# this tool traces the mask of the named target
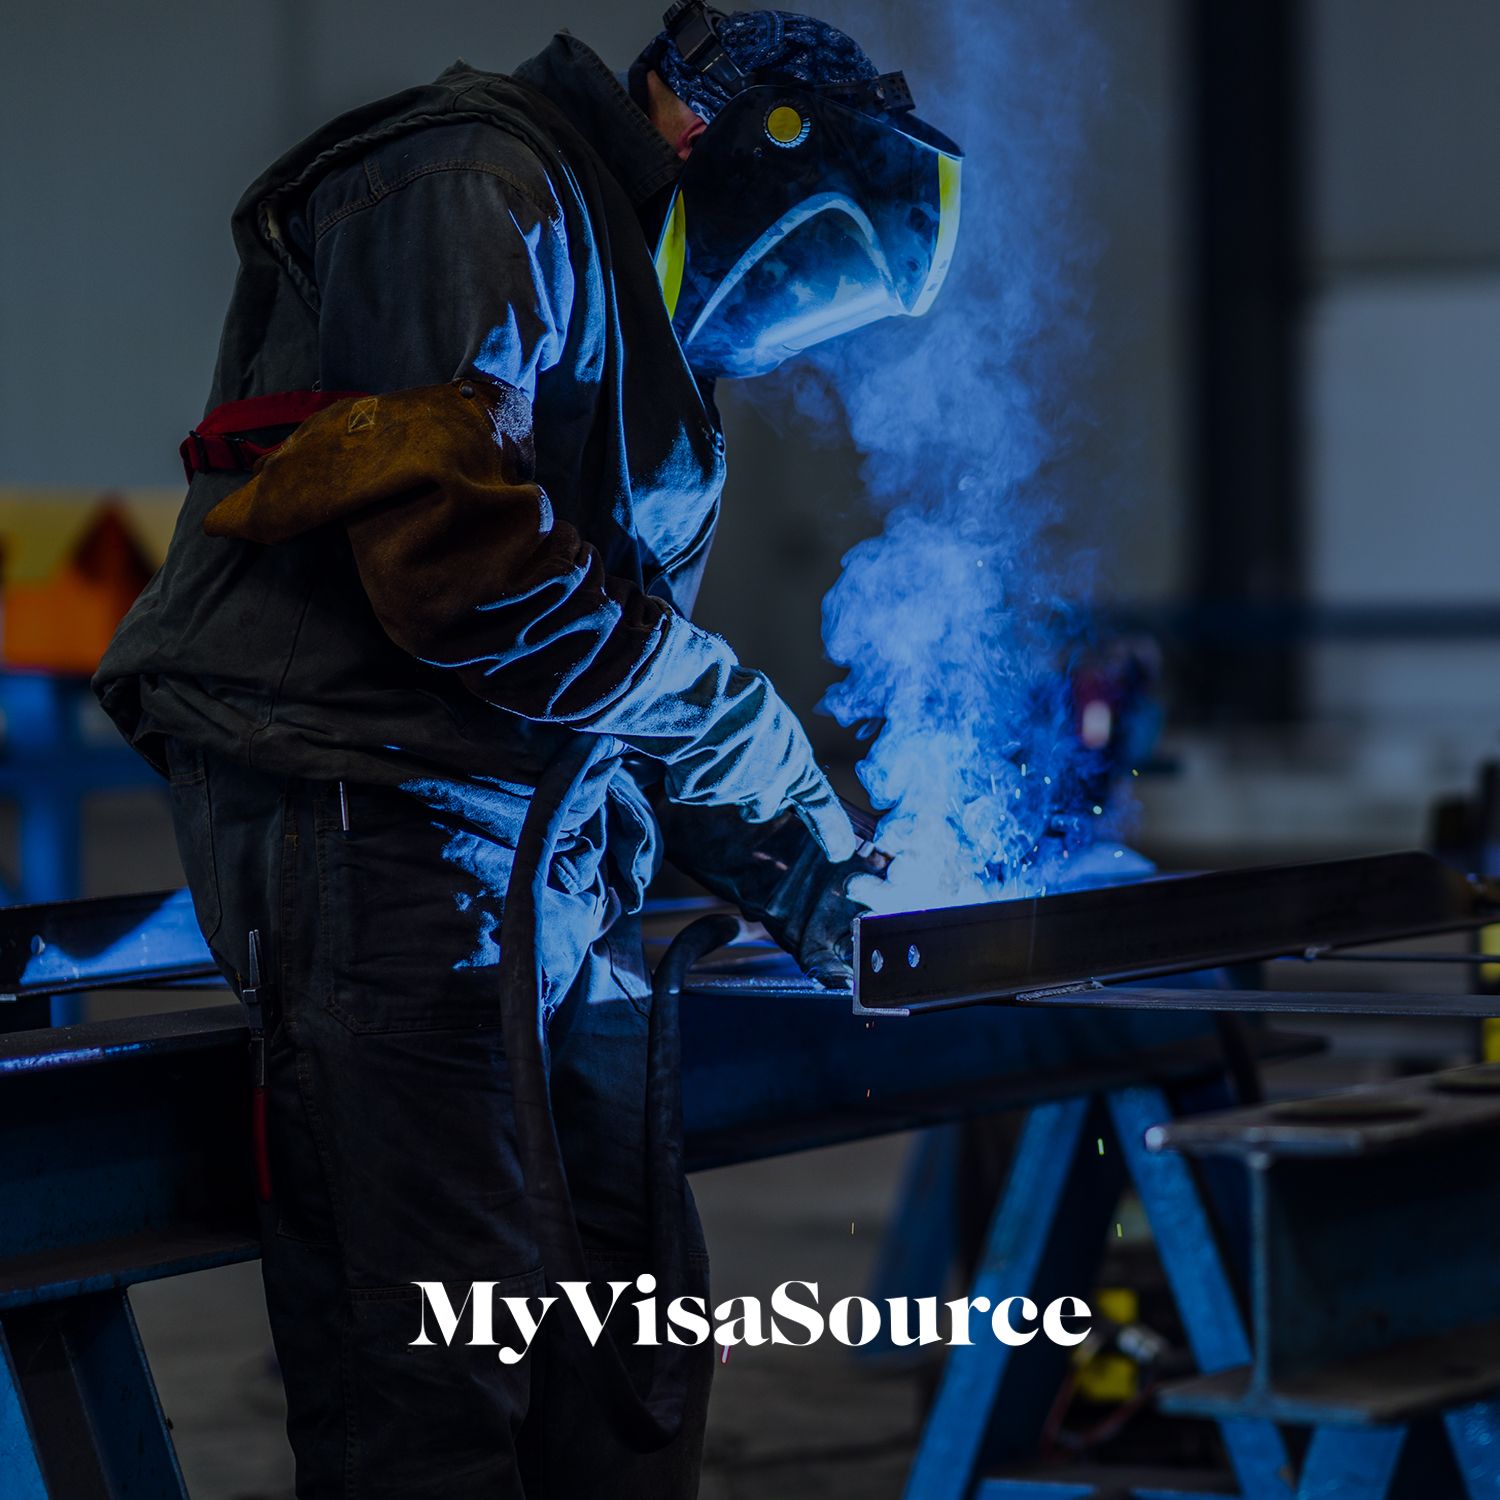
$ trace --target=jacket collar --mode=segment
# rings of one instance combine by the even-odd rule
[[[587,140],[638,208],[679,175],[682,165],[674,151],[598,55],[573,35],[561,31],[543,51],[512,70],[517,79],[541,92]]]

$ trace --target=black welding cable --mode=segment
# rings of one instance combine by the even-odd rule
[[[549,1283],[589,1280],[570,1194],[550,1099],[548,1045],[536,940],[556,845],[587,776],[617,748],[609,738],[580,734],[561,750],[540,779],[521,829],[501,924],[502,1017],[521,1160],[540,1253]],[[681,932],[657,968],[648,1048],[647,1119],[653,1253],[658,1268],[658,1295],[663,1306],[683,1290],[686,1218],[682,1170],[682,1139],[677,1000],[685,974],[699,958],[733,938],[741,926],[736,919],[713,914]],[[563,1319],[561,1336],[574,1341],[575,1360],[623,1438],[641,1452],[669,1444],[681,1428],[692,1349],[668,1345],[656,1349],[648,1390],[638,1390],[608,1333],[591,1350],[576,1319]]]
[[[683,1150],[684,1130],[682,1109],[679,1005],[682,988],[694,965],[711,953],[736,941],[746,932],[743,920],[721,911],[700,917],[678,932],[654,970],[647,1090],[648,1158],[653,1242],[662,1303],[689,1291],[686,1258],[688,1230]]]
[[[612,748],[610,740],[581,734],[567,743],[540,778],[520,830],[502,915],[500,968],[502,1024],[517,1125],[518,1143],[536,1234],[549,1275],[556,1279],[578,1278],[582,1256],[550,1104],[550,1067],[539,963],[538,926],[557,843],[585,778]]]

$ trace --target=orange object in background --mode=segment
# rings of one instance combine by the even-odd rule
[[[3,591],[3,659],[8,667],[92,675],[116,628],[155,570],[129,528],[119,508],[106,502],[82,535],[73,553],[53,577],[41,583],[11,583]]]
[[[155,570],[162,516],[153,513],[142,527],[139,502],[121,496],[95,496],[88,498],[37,498],[0,504],[0,659],[4,667],[82,676],[92,675],[117,626]]]

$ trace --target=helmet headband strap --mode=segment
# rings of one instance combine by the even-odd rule
[[[722,14],[710,9],[704,0],[677,0],[665,13],[663,23],[669,39],[676,47],[688,69],[712,81],[728,95],[733,96],[748,86],[748,81],[719,38],[714,22]]]

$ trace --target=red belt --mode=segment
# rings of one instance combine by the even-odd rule
[[[278,393],[225,403],[213,409],[185,438],[179,449],[188,482],[199,472],[248,472],[258,459],[277,448],[301,422],[340,400],[363,394],[358,392],[326,392],[313,390]]]

